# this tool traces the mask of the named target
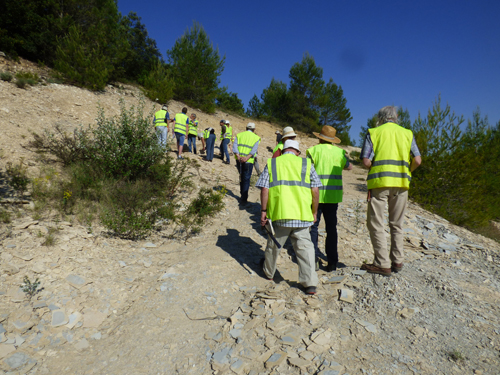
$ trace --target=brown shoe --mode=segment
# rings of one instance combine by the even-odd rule
[[[389,268],[382,268],[377,266],[373,264],[363,264],[360,268],[362,269],[360,270],[365,270],[369,273],[379,274],[385,276],[391,276],[391,269]]]
[[[403,268],[403,263],[392,263],[391,270],[396,273],[400,272]]]

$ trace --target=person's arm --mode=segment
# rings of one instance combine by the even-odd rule
[[[370,169],[372,164],[371,160],[368,158],[363,158],[362,161],[365,168]]]
[[[352,164],[349,159],[345,156],[344,156],[346,160],[346,163],[344,167],[344,170],[352,170],[353,168]]]
[[[421,156],[415,156],[412,161],[410,167],[410,171],[412,172],[417,168],[420,166],[422,161]]]
[[[189,117],[186,122],[186,137],[189,133],[189,126],[190,122]]]
[[[234,140],[233,147],[232,149],[234,156],[235,154],[237,159],[239,157],[238,144],[237,137],[235,137]]]
[[[267,188],[262,187],[261,190],[261,218],[260,220],[261,226],[265,226],[267,222],[267,208],[269,192],[269,189]],[[318,192],[318,202],[319,200],[319,194]],[[317,209],[317,204],[316,206],[316,211]],[[319,188],[317,191],[319,192]]]
[[[313,187],[312,189],[311,187],[312,197],[312,211],[315,223],[317,220],[317,214],[319,203],[319,187]]]

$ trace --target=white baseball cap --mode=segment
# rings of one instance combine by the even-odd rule
[[[247,124],[246,128],[249,129],[255,129],[255,123],[253,123],[251,122]]]

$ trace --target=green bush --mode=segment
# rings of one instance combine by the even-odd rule
[[[40,79],[37,73],[25,72],[19,72],[15,75],[17,79],[24,79],[31,85],[37,84],[40,80]]]
[[[24,78],[17,78],[15,82],[16,86],[19,88],[25,88],[28,83],[28,80]]]
[[[13,78],[12,74],[9,72],[4,72],[0,73],[0,79],[4,81],[10,82]]]
[[[6,172],[10,179],[9,184],[12,187],[21,194],[25,192],[30,181],[27,175],[27,168],[24,164],[22,159],[18,164],[13,164],[12,162],[8,162],[6,168]]]
[[[6,224],[12,223],[11,222],[11,217],[10,213],[6,210],[2,208],[0,208],[0,222]]]

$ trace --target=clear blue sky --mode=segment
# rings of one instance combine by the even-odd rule
[[[374,0],[260,1],[176,1],[148,1],[118,0],[119,11],[124,15],[134,10],[141,18],[151,37],[155,39],[164,58],[177,39],[196,21],[202,25],[221,54],[226,56],[225,68],[221,78],[221,85],[238,94],[246,107],[251,97],[256,93],[258,98],[273,78],[289,83],[288,73],[293,63],[300,62],[304,53],[309,52],[324,71],[323,77],[327,82],[330,77],[343,88],[352,117],[351,138],[357,142],[360,127],[383,106],[394,104],[408,109],[413,121],[419,113],[425,116],[440,93],[443,104],[449,103],[454,112],[470,119],[474,110],[479,106],[483,115],[488,115],[490,124],[495,125],[500,119],[500,0],[378,1]]]

